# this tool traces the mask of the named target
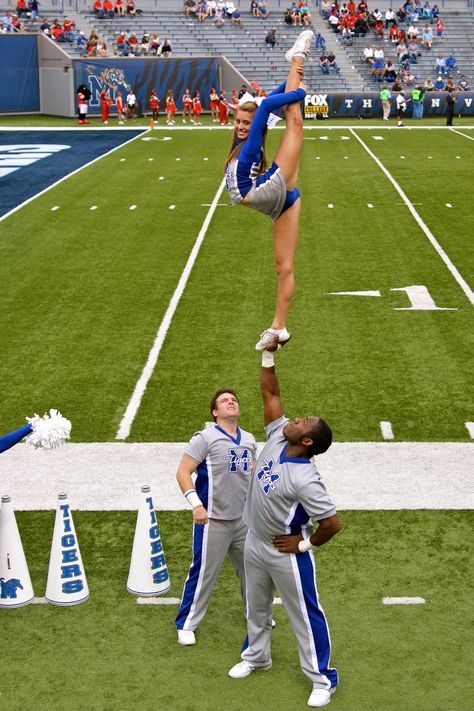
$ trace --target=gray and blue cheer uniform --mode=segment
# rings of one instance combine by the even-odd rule
[[[198,627],[206,612],[214,586],[224,560],[227,554],[240,581],[241,593],[245,603],[245,579],[243,553],[247,527],[242,520],[242,513],[252,470],[256,456],[256,442],[253,435],[239,428],[235,439],[214,423],[194,435],[184,450],[184,454],[196,462],[196,491],[208,513],[209,523],[205,525],[193,524],[193,559],[185,584],[176,623],[177,629],[194,630]]]
[[[244,521],[249,527],[244,554],[247,591],[248,642],[243,647],[242,658],[258,666],[266,666],[271,659],[270,652],[273,589],[277,589],[283,603],[297,640],[301,668],[314,685],[329,689],[338,683],[337,670],[330,667],[331,643],[326,619],[318,597],[315,562],[312,551],[295,554],[280,552],[271,542],[274,536],[302,532],[305,539],[314,532],[311,519],[320,520],[335,515],[336,509],[329,497],[313,460],[286,457],[287,443],[282,430],[289,420],[284,416],[266,426],[268,440],[258,459],[251,481],[243,514]]]

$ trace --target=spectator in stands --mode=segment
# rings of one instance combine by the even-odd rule
[[[459,73],[460,73],[458,68],[457,65],[457,61],[453,54],[451,52],[446,58],[445,63],[447,72],[450,76],[455,70]]]
[[[269,16],[270,12],[266,4],[266,0],[258,0],[258,17],[264,19]]]
[[[194,0],[185,0],[184,4],[185,10],[185,15],[188,17],[192,15],[196,16],[197,10],[197,6]]]
[[[431,9],[431,16],[430,21],[432,25],[435,21],[436,23],[439,16],[439,9],[437,4],[435,4]]]
[[[273,49],[275,47],[276,43],[276,28],[272,27],[267,33],[265,37],[265,43]]]
[[[66,40],[70,42],[74,41],[74,30],[75,24],[70,18],[66,17],[65,18],[63,22],[63,29],[64,35]]]
[[[403,89],[400,78],[397,76],[392,86],[392,90],[395,92],[403,91],[401,90]]]
[[[251,0],[250,9],[251,14],[255,16],[256,18],[258,15],[258,1],[256,0]]]
[[[127,39],[126,38],[126,42],[128,46],[128,52],[133,55],[137,55],[139,53],[138,40],[135,32],[131,32]]]
[[[96,16],[99,19],[103,19],[105,15],[104,14],[102,0],[94,0],[93,7],[93,12]]]
[[[51,36],[56,42],[61,43],[66,42],[67,40],[64,34],[63,29],[57,19],[55,19],[51,27]]]
[[[207,14],[210,18],[214,18],[216,16],[217,12],[217,4],[216,0],[206,0],[206,6]]]
[[[464,75],[462,75],[458,85],[458,89],[462,91],[469,91],[470,89],[469,83]]]
[[[446,83],[445,90],[451,92],[455,90],[455,87],[453,78],[451,76],[447,78]]]
[[[231,23],[232,25],[236,25],[241,29],[243,29],[243,23],[241,17],[240,11],[236,8],[232,14],[231,19]]]
[[[114,7],[114,12],[119,16],[123,16],[124,14],[124,4],[123,0],[115,0]]]
[[[374,51],[374,60],[381,59],[383,60],[384,58],[384,51],[381,46],[380,43]]]
[[[27,15],[27,4],[26,0],[17,0],[16,5],[16,12],[18,17],[21,18],[23,14]]]
[[[411,40],[412,39],[417,39],[418,37],[419,31],[416,23],[412,23],[409,27],[407,33],[408,38]]]
[[[76,38],[76,45],[78,49],[83,50],[86,48],[87,44],[87,40],[85,36],[84,31],[80,30]]]
[[[38,17],[39,7],[39,1],[37,0],[29,0],[29,5],[30,17],[32,21],[36,21]]]
[[[25,31],[25,26],[21,21],[17,14],[14,14],[12,20],[14,31],[15,32],[21,32]]]
[[[397,18],[399,23],[404,23],[406,19],[406,13],[403,7],[402,7],[396,12]]]
[[[418,52],[419,50],[417,42],[415,40],[411,40],[408,45],[407,50],[408,57],[410,62],[416,64],[417,62]]]
[[[389,32],[389,36],[391,43],[396,45],[399,41],[398,31],[398,27],[397,24],[393,24],[390,29]]]
[[[425,25],[422,35],[421,44],[428,49],[431,49],[432,47],[433,42],[434,38],[430,25]]]
[[[404,42],[400,42],[397,47],[396,50],[397,56],[400,63],[404,62],[404,61],[409,59],[408,54],[408,50],[406,45]]]
[[[205,0],[201,0],[198,4],[197,6],[197,10],[196,14],[197,18],[199,21],[203,21],[206,19],[207,15],[207,8]]]
[[[327,55],[329,70],[331,70],[338,74],[340,72],[340,68],[336,61],[336,58],[332,50],[330,50]]]
[[[304,3],[300,6],[299,10],[302,24],[309,27],[311,24],[311,15],[309,7]]]
[[[137,12],[136,5],[134,1],[135,0],[127,0],[126,7],[126,13],[133,17],[136,16]]]
[[[215,19],[215,23],[217,27],[221,27],[226,24],[225,23],[226,21],[224,15],[220,12],[218,11],[216,14]]]
[[[87,56],[92,57],[97,55],[97,46],[99,38],[95,30],[92,30],[88,40],[87,47]]]
[[[435,71],[440,74],[448,74],[448,71],[446,65],[446,61],[443,55],[442,54],[438,54],[435,61]]]
[[[47,35],[51,35],[51,27],[49,22],[47,18],[44,18],[40,26],[40,31]]]
[[[359,14],[362,14],[366,13],[368,9],[368,5],[366,4],[365,0],[363,0],[358,4],[357,9],[357,10]]]
[[[141,53],[145,54],[147,56],[149,55],[151,43],[150,37],[149,33],[145,32],[142,37],[140,47]]]
[[[383,58],[375,59],[372,65],[371,75],[378,81],[382,81],[384,77],[385,71],[385,64]]]
[[[160,49],[161,43],[161,41],[157,33],[153,33],[151,36],[150,41],[150,46],[149,50],[151,55],[156,56],[157,56],[158,53]]]
[[[443,80],[442,76],[440,75],[434,84],[434,90],[437,91],[441,91],[445,89],[445,83]]]
[[[376,37],[378,37],[383,38],[384,36],[383,22],[380,20],[381,21],[377,21],[374,25],[374,33]]]
[[[371,45],[372,44],[368,44],[366,48],[363,51],[363,55],[362,59],[369,64],[372,65],[374,61],[374,51]]]
[[[369,27],[365,15],[359,15],[356,20],[354,27],[354,32],[356,36],[360,36],[364,37],[369,31]]]
[[[381,11],[377,8],[376,7],[372,13],[371,12],[371,17],[373,26],[378,23],[381,22],[383,23],[383,15]]]
[[[384,73],[383,78],[384,76],[385,81],[392,83],[395,81],[397,74],[395,67],[392,61],[388,60],[386,64]]]
[[[172,48],[171,41],[166,37],[165,37],[161,46],[161,50],[160,55],[164,57],[169,57],[172,53]]]
[[[317,51],[321,50],[325,50],[326,44],[325,39],[320,32],[315,35],[315,43]]]
[[[352,46],[353,42],[353,38],[354,32],[350,27],[344,26],[343,25],[342,31],[340,34],[340,39],[343,44],[347,46]]]
[[[5,14],[2,19],[2,23],[4,27],[5,32],[12,33],[14,32],[13,19],[12,15],[10,11],[6,11]]]
[[[319,65],[322,73],[325,74],[329,74],[329,70],[327,54],[326,52],[323,52],[320,57],[319,61]]]
[[[329,16],[328,21],[331,28],[335,34],[338,30],[339,22],[339,19],[337,15],[333,13],[332,12]]]
[[[392,7],[388,8],[385,14],[385,28],[388,29],[390,24],[392,26],[397,24],[397,20],[396,15]]]
[[[444,26],[444,22],[439,16],[436,22],[436,29],[437,41],[441,41],[443,37]]]
[[[114,18],[114,7],[111,1],[112,0],[103,0],[103,9],[105,17],[112,19]]]
[[[287,8],[284,14],[284,17],[283,17],[285,24],[290,25],[290,27],[293,23],[293,20],[290,8]]]
[[[426,0],[426,1],[423,6],[421,11],[421,15],[424,20],[426,20],[430,19],[431,15],[431,10],[430,3]]]
[[[125,32],[122,31],[119,35],[116,40],[116,48],[119,54],[124,54],[128,57],[128,46],[126,42],[126,37]]]
[[[426,92],[429,92],[434,90],[434,84],[431,78],[426,79],[426,80],[424,84],[424,88]]]

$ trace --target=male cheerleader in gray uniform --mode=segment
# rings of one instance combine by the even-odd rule
[[[240,411],[238,398],[232,390],[220,390],[213,396],[210,407],[214,422],[195,434],[186,447],[176,475],[181,489],[193,510],[194,529],[193,534],[193,559],[184,588],[176,623],[179,643],[183,645],[195,645],[195,631],[206,613],[214,586],[224,559],[228,554],[240,582],[242,598],[245,604],[245,578],[243,558],[243,551],[247,528],[241,519],[249,482],[256,455],[256,442],[254,436],[238,427]],[[196,470],[197,476],[194,486],[192,476]]]
[[[264,408],[264,421],[268,440],[257,462],[250,484],[243,516],[245,523],[249,526],[244,552],[247,593],[248,646],[244,646],[240,662],[229,671],[229,677],[240,679],[259,669],[269,669],[272,665],[270,650],[271,613],[274,586],[279,593],[297,639],[301,668],[314,686],[308,701],[309,707],[327,706],[338,682],[337,670],[330,667],[330,637],[324,613],[319,604],[312,547],[324,544],[339,531],[340,525],[336,512],[311,458],[327,450],[332,440],[331,430],[323,420],[317,417],[297,418],[291,421],[283,416],[279,386],[273,362],[273,354],[266,349],[263,353],[260,382]],[[310,519],[319,522],[315,533]],[[270,347],[277,349],[278,341],[276,336]]]

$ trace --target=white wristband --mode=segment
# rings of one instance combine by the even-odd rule
[[[192,489],[187,491],[184,495],[189,503],[193,509],[199,506],[203,506],[202,502],[194,489]]]
[[[273,367],[274,365],[274,353],[267,350],[262,351],[262,367],[266,368]]]
[[[300,552],[305,552],[310,550],[314,547],[311,543],[309,536],[308,538],[301,540],[298,544],[298,548]]]

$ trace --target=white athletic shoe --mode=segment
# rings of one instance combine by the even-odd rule
[[[245,660],[243,660],[231,668],[228,673],[228,676],[235,679],[240,679],[244,678],[248,676],[253,672],[257,670],[268,670],[273,666],[271,661],[266,665],[256,665],[249,662]]]
[[[331,699],[331,695],[336,691],[336,687],[332,687],[329,690],[321,688],[314,688],[311,694],[308,699],[307,706],[314,708],[318,708],[323,707],[329,704]]]
[[[276,622],[273,618],[272,621],[271,626],[273,630],[277,625],[276,626]]]
[[[196,641],[194,632],[190,630],[177,630],[178,638],[178,643],[184,646],[188,646],[195,645]]]
[[[275,336],[278,335],[278,340],[281,345],[285,344],[291,338],[291,334],[285,328],[276,333],[271,330],[272,329],[267,329],[262,332],[260,339],[254,348],[258,351],[262,351],[266,349],[274,340]]]
[[[311,43],[314,37],[314,32],[311,30],[305,30],[299,34],[293,46],[285,53],[285,58],[287,62],[291,63],[293,56],[301,56],[306,57],[310,52],[311,47]]]

